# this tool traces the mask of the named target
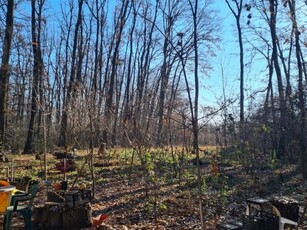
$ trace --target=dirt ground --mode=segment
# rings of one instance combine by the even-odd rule
[[[197,187],[195,182],[182,181],[180,185],[176,180],[169,181],[156,179],[148,182],[143,174],[142,170],[135,168],[129,171],[129,167],[124,167],[113,161],[110,165],[105,162],[97,163],[95,198],[91,203],[93,217],[103,214],[107,219],[102,222],[100,226],[85,228],[84,229],[152,229],[174,229],[178,230],[189,229],[201,229],[199,214],[199,197],[197,193]],[[207,184],[203,191],[202,199],[204,222],[206,229],[217,229],[217,223],[225,220],[234,219],[241,220],[246,208],[246,199],[253,197],[263,197],[269,199],[273,196],[286,196],[297,200],[300,205],[300,215],[304,211],[305,197],[307,197],[307,183],[303,181],[298,169],[295,165],[282,166],[275,169],[265,168],[247,172],[241,166],[221,165],[213,172],[211,165],[202,165],[202,175],[207,178]],[[42,205],[46,198],[46,191],[43,185],[35,201],[35,205]],[[23,229],[23,219],[15,215],[12,223],[13,229]],[[307,229],[307,219],[306,216],[300,218],[300,229]],[[214,180],[213,173],[217,173],[223,180]],[[0,218],[0,225],[3,226],[3,214]],[[157,170],[157,174],[161,175],[166,172]],[[47,229],[38,226],[32,229]]]

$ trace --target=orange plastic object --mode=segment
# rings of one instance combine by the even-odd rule
[[[14,191],[15,187],[15,186],[10,185],[8,182],[4,181],[0,181],[0,212],[5,212],[7,207],[9,206],[12,193]]]
[[[0,181],[0,187],[7,186],[11,185],[8,183],[10,182],[5,181]]]

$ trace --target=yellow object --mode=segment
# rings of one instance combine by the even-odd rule
[[[27,193],[25,191],[21,190],[15,188],[12,192],[12,195],[18,194],[22,194]]]
[[[7,207],[9,206],[10,198],[10,192],[0,192],[0,212],[5,212]]]
[[[7,207],[9,206],[12,193],[15,188],[15,186],[11,186],[8,182],[4,181],[0,181],[0,212],[5,212]]]

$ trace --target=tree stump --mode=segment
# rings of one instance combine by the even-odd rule
[[[62,211],[62,227],[66,229],[78,229],[87,227],[91,226],[92,222],[92,215],[91,208],[89,204],[85,204],[87,205],[68,207],[64,207]]]
[[[106,144],[102,142],[100,146],[99,147],[98,152],[98,156],[101,158],[105,156],[106,152]]]
[[[61,205],[60,203],[50,202],[46,202],[45,206],[41,206],[35,207],[33,214],[33,222],[36,225],[42,226],[48,229],[48,228],[52,227],[53,228],[61,228],[62,226],[62,213],[61,215],[62,210]]]
[[[34,222],[35,223],[43,227],[46,229],[50,228],[55,229],[76,229],[85,228],[91,226],[92,222],[92,211],[89,203],[81,205],[69,207],[63,205],[63,203],[47,202],[46,201],[45,206],[41,207],[36,207],[33,214]]]

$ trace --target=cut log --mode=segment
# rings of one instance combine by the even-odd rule
[[[91,208],[89,204],[81,205],[70,207],[63,206],[63,203],[47,202],[44,207],[36,207],[33,215],[34,219],[34,223],[47,229],[49,228],[54,229],[79,229],[88,227],[92,225],[92,212]]]
[[[65,207],[63,209],[62,215],[63,225],[62,227],[66,229],[77,229],[84,228],[88,227],[92,225],[92,214],[90,205],[86,204],[88,205],[81,206]]]

